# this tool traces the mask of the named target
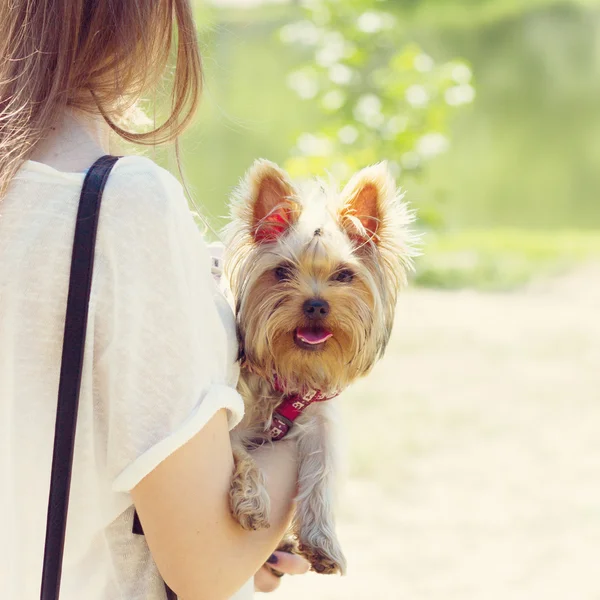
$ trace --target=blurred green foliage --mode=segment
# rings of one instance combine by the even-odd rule
[[[353,71],[348,87],[327,78],[331,66],[316,61],[316,54],[325,44],[324,36],[311,45],[289,37],[315,34],[309,28],[293,30],[296,24],[312,20],[310,9],[286,4],[247,9],[219,9],[198,2],[198,16],[207,84],[200,116],[183,141],[184,166],[191,192],[217,229],[222,224],[226,201],[237,181],[255,158],[264,157],[289,166],[298,173],[320,175],[343,158],[354,168],[375,160],[390,159],[402,168],[399,179],[422,222],[434,226],[435,234],[427,234],[416,280],[423,285],[509,288],[533,276],[595,254],[593,240],[600,225],[600,112],[597,107],[600,96],[600,2],[596,0],[355,0],[322,0],[332,10],[329,22],[313,21],[317,32],[338,31],[357,49],[359,58],[348,56],[339,60]],[[384,121],[399,115],[407,128],[397,139],[377,139],[379,130],[355,118],[354,111],[359,98],[372,93],[380,98]],[[457,85],[452,75],[455,57],[462,57],[475,75],[476,101],[458,110],[446,102],[446,90]],[[427,131],[443,134],[448,150],[428,159],[425,168],[411,169],[411,154]],[[394,28],[372,35],[361,30],[349,15],[381,11],[394,19]],[[312,163],[298,145],[301,135],[324,136],[333,147],[333,158],[319,157]],[[313,69],[320,86],[315,97],[303,99],[289,86],[298,70]],[[423,86],[434,98],[424,110],[409,106],[405,94],[411,85]],[[407,68],[399,71],[398,89],[389,91],[384,77],[370,76],[393,73],[392,57],[403,57]],[[334,111],[322,100],[337,89],[347,94],[343,105]],[[355,144],[343,144],[338,132],[348,125],[360,132]],[[571,253],[564,239],[578,239],[573,245],[591,250]],[[301,147],[318,147],[319,141],[307,137]],[[363,28],[372,28],[382,21],[368,18]],[[432,63],[432,70],[416,70],[414,61],[422,67]],[[403,107],[398,115],[392,115],[395,101]],[[369,49],[370,60],[361,54],[363,47]]]
[[[508,291],[537,278],[557,274],[582,262],[600,259],[600,235],[596,232],[586,232],[569,230],[556,232],[529,231],[520,229],[501,229],[472,230],[449,233],[427,232],[425,241],[425,252],[418,260],[418,268],[414,280],[420,286],[448,289],[469,288],[490,291]]]
[[[463,27],[466,23],[469,27],[483,26],[530,12],[551,8],[558,5],[578,5],[583,7],[598,5],[598,0],[392,0],[412,26],[431,25],[438,27]]]
[[[452,108],[472,102],[475,92],[471,85],[472,71],[463,61],[455,60],[438,64],[415,43],[398,44],[397,27],[399,16],[393,13],[394,2],[383,0],[313,0],[305,3],[303,18],[285,25],[279,32],[283,43],[306,49],[306,59],[303,65],[293,70],[287,77],[287,84],[320,113],[317,127],[308,127],[299,137],[286,166],[293,176],[313,176],[326,170],[344,181],[356,170],[385,158],[396,176],[405,171],[418,171],[429,160],[447,150],[449,143],[446,135],[448,116]]]

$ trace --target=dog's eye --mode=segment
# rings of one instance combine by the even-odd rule
[[[354,273],[348,269],[344,269],[335,274],[333,279],[338,282],[343,283],[351,283],[354,278]]]
[[[289,281],[292,277],[292,271],[291,267],[285,265],[281,265],[274,270],[275,277],[276,277],[278,281]]]

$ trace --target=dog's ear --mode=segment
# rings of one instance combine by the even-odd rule
[[[243,187],[245,199],[247,204],[246,219],[254,240],[258,243],[264,243],[276,241],[296,221],[299,214],[299,207],[295,199],[297,195],[296,190],[286,173],[274,163],[262,159],[256,161],[246,174]]]
[[[381,230],[385,223],[386,212],[395,200],[396,196],[396,186],[395,181],[388,168],[387,163],[383,162],[363,169],[355,174],[342,191],[341,198],[342,202],[339,216],[341,224],[350,238],[361,245],[370,242],[378,244],[381,238]]]

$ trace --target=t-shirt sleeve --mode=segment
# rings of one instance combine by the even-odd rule
[[[243,417],[243,403],[235,388],[230,324],[218,310],[209,254],[188,207],[180,185],[174,178],[147,159],[121,159],[109,179],[102,204],[97,244],[93,287],[94,367],[95,412],[104,446],[103,455],[113,491],[128,492],[169,455],[192,438],[219,409],[227,409],[230,429]]]

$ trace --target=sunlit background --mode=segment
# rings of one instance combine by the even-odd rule
[[[343,579],[314,576],[286,580],[275,598],[445,600],[599,600],[597,558],[600,551],[600,267],[600,103],[600,3],[595,1],[507,0],[315,0],[308,2],[221,1],[196,5],[207,84],[200,116],[183,145],[185,170],[192,194],[216,230],[223,224],[227,197],[253,159],[264,156],[287,167],[296,178],[333,173],[343,183],[355,169],[386,158],[417,212],[425,243],[412,284],[400,302],[397,324],[387,356],[372,375],[344,396],[350,474],[341,497],[340,532],[349,561],[349,575]]]

